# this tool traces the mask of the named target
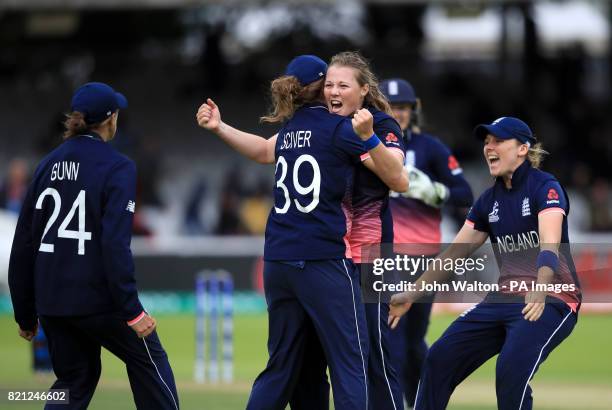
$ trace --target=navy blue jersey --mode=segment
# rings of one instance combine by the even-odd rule
[[[389,188],[378,176],[364,165],[356,167],[353,195],[353,220],[349,242],[353,259],[357,263],[361,263],[361,247],[369,244],[388,243],[393,242],[393,223],[389,207]],[[396,150],[403,156],[405,151],[400,127],[396,120],[387,114],[373,107],[367,107],[373,116],[374,124],[374,131],[387,148]],[[369,153],[365,153],[360,156],[362,161],[369,159]]]
[[[562,212],[563,216],[561,244],[569,244],[567,217],[569,210],[569,201],[564,190],[552,174],[533,168],[527,159],[512,175],[512,189],[506,188],[502,178],[497,178],[495,184],[484,192],[476,201],[468,214],[466,222],[477,230],[488,233],[499,264],[501,273],[500,282],[502,293],[511,293],[508,286],[510,280],[532,282],[537,276],[536,260],[540,244],[538,221],[538,216],[550,212]],[[560,265],[553,282],[579,285],[573,261],[567,247],[562,245],[559,254]],[[579,292],[564,292],[550,295],[560,298],[575,308],[579,302]],[[520,294],[525,292],[513,292]]]
[[[351,194],[356,158],[364,152],[363,143],[353,131],[351,123],[348,119],[328,112],[327,106],[319,105],[306,105],[298,110],[278,133],[275,150],[276,166],[275,174],[274,205],[267,221],[264,260],[302,260],[335,259],[350,257],[350,249],[347,245],[352,213]]]
[[[12,248],[9,270],[9,281],[16,320],[25,329],[31,329],[37,315],[60,316],[85,315],[106,312],[118,312],[127,320],[133,319],[143,311],[136,290],[133,261],[130,249],[131,233],[135,202],[136,169],[133,162],[117,152],[94,133],[70,138],[44,158],[37,168],[27,193],[18,222]]]
[[[444,184],[449,190],[449,197],[446,203],[458,207],[467,207],[472,205],[473,195],[470,186],[463,176],[463,171],[453,154],[438,138],[425,133],[415,133],[407,132],[404,138],[406,142],[406,150],[405,163],[415,167],[427,174],[431,180]],[[417,199],[395,196],[390,199],[390,207],[393,215],[394,231],[394,242],[399,244],[422,243],[441,243],[440,225],[441,221],[441,210],[430,206]]]

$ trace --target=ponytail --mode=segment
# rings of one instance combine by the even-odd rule
[[[65,128],[65,131],[62,138],[66,139],[82,134],[87,131],[90,127],[85,122],[84,116],[81,112],[75,111],[68,114],[66,114],[66,118],[63,124]]]
[[[297,109],[304,104],[320,101],[322,97],[323,83],[323,79],[318,80],[303,87],[295,76],[287,76],[285,75],[272,81],[270,88],[272,102],[272,106],[268,115],[261,117],[259,121],[270,123],[281,123],[292,117]]]
[[[538,142],[533,147],[529,147],[528,154],[527,152],[527,157],[533,168],[539,169],[540,166],[545,156],[549,154],[546,150],[543,149],[542,143]]]

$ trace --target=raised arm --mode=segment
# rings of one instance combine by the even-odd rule
[[[455,259],[468,257],[486,241],[488,234],[477,230],[470,224],[466,223],[461,229],[447,249],[440,254],[437,258],[446,260],[448,258],[455,260]],[[390,304],[389,321],[391,328],[395,328],[401,318],[410,308],[412,304],[425,294],[417,291],[411,291],[396,294],[392,296]],[[415,289],[421,289],[421,282],[431,283],[435,281],[441,282],[447,280],[451,274],[445,270],[429,269],[415,282]]]
[[[199,107],[196,117],[199,126],[212,132],[221,138],[227,144],[235,150],[246,157],[259,163],[266,164],[270,164],[274,163],[274,151],[277,135],[275,135],[268,139],[262,137],[254,134],[247,133],[232,127],[222,121],[219,108],[210,98]]]
[[[364,165],[373,172],[392,190],[400,192],[407,191],[409,182],[407,173],[403,170],[403,159],[402,154],[386,147],[377,137],[373,137],[374,132],[373,127],[373,117],[369,110],[365,109],[360,109],[355,114],[352,120],[352,124],[355,132],[362,140],[368,151],[370,158],[364,161]],[[377,139],[378,143],[374,145]],[[374,140],[369,139],[374,138]]]

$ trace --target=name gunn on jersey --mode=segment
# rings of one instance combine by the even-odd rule
[[[532,230],[528,232],[521,232],[514,235],[510,235],[496,236],[499,251],[504,253],[515,252],[539,247],[539,234],[535,231]]]
[[[298,131],[289,131],[283,135],[283,142],[279,150],[285,150],[289,149],[298,148],[310,147],[311,130],[300,130]]]
[[[51,181],[60,180],[64,180],[64,179],[73,181],[77,180],[78,176],[79,169],[80,163],[76,163],[72,161],[61,161],[53,164],[50,177]]]

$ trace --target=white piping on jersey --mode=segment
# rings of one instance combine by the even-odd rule
[[[151,361],[154,366],[157,373],[160,379],[168,391],[172,399],[175,409],[178,410],[178,406],[170,388],[169,387],[163,379],[151,355],[145,338],[142,338],[145,347],[149,357]]]
[[[546,347],[557,332],[563,325],[564,323],[569,317],[572,313],[571,308],[570,311],[564,318],[559,325],[553,332],[541,349],[537,359],[533,368],[526,382],[518,409],[521,410],[524,399],[529,382],[533,376],[541,358],[543,352]]]
[[[353,302],[354,314],[355,321],[357,333],[358,344],[360,352],[362,363],[363,370],[365,391],[366,399],[366,404],[365,409],[367,410],[369,408],[368,403],[368,383],[366,369],[366,365],[363,354],[360,337],[359,328],[357,317],[355,297],[353,283],[347,268],[346,265],[345,259],[342,260],[348,279],[350,283]]]
[[[322,109],[320,108],[324,109],[329,112],[328,107],[321,105],[317,106],[315,106],[309,107],[307,108],[314,109]]]
[[[381,291],[378,294],[378,302],[377,315],[378,327],[379,345],[382,363],[383,373],[385,378],[393,406],[394,410],[398,410],[397,409],[394,398],[392,389],[390,385],[390,382],[387,375],[383,348],[382,345],[381,322],[380,316],[381,302],[380,303],[381,295]],[[384,276],[383,279],[384,282]]]

